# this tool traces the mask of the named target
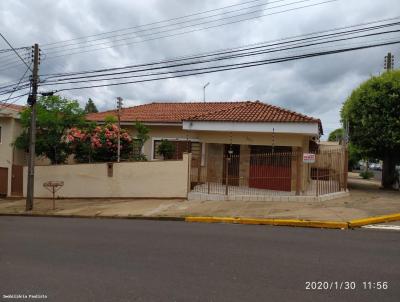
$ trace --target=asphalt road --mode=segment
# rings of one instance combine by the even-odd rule
[[[7,299],[5,295],[47,295],[47,301],[400,301],[400,232],[373,230],[327,230],[300,228],[219,224],[203,224],[179,222],[95,219],[0,217],[0,294],[4,301],[21,301],[17,299]],[[321,290],[305,290],[306,282],[325,281],[341,289]],[[388,289],[363,289],[362,281],[388,281]],[[355,282],[356,289],[344,289],[347,285],[341,281]]]

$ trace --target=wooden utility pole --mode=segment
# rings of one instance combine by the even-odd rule
[[[38,85],[39,54],[39,47],[37,43],[33,47],[33,66],[31,82],[32,87],[32,91],[28,98],[28,103],[31,107],[31,114],[29,134],[29,146],[28,169],[27,197],[26,200],[26,211],[30,211],[33,209],[34,191],[34,178],[35,156],[36,130],[36,105]]]
[[[121,123],[121,119],[120,114],[121,116],[122,103],[123,99],[121,97],[117,97],[117,101],[118,117],[118,134],[117,141],[118,139],[117,146],[117,162],[120,162],[120,151],[121,147],[120,142],[120,137]]]

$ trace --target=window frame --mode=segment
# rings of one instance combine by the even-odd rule
[[[183,138],[179,138],[161,137],[152,137],[151,139],[152,143],[151,152],[151,160],[160,160],[155,158],[156,153],[155,146],[155,141],[167,140],[170,141],[187,141],[194,142],[202,144],[200,140],[199,139]]]

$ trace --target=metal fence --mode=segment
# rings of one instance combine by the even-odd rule
[[[203,164],[199,158],[192,158],[191,177],[191,191],[207,194],[242,195],[269,195],[292,196],[298,195],[309,196],[317,196],[347,190],[347,154],[345,149],[340,148],[333,150],[315,152],[315,162],[310,164],[303,163],[303,152],[276,152],[257,154],[207,156]]]

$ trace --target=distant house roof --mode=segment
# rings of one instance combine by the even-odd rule
[[[0,103],[0,117],[5,117],[10,118],[19,119],[20,117],[19,113],[26,107],[23,106],[11,104],[8,104]]]
[[[26,107],[24,106],[13,104],[8,104],[0,103],[0,109],[7,109],[15,111],[20,112]]]
[[[140,121],[144,122],[163,123],[179,123],[183,121],[213,121],[246,122],[286,122],[309,123],[318,123],[321,134],[322,132],[321,120],[275,106],[263,103],[259,101],[242,101],[240,102],[212,102],[172,103],[151,103],[122,109],[121,116],[121,121],[126,122]],[[112,110],[98,113],[92,113],[87,115],[87,120],[102,122],[108,115],[116,116],[116,110]]]

